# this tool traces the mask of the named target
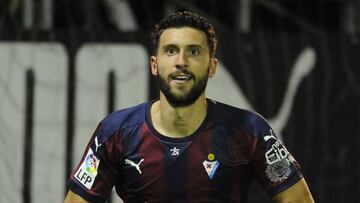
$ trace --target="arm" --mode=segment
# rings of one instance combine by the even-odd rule
[[[282,192],[278,194],[273,198],[273,202],[278,203],[314,203],[314,201],[306,183],[306,181],[302,178],[294,185]]]
[[[70,190],[69,190],[64,201],[64,203],[89,203],[89,202],[85,200],[81,197],[75,193]]]

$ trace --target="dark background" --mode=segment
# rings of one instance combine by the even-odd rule
[[[284,140],[289,150],[302,165],[302,169],[316,202],[360,202],[359,191],[360,161],[359,157],[360,133],[360,44],[359,40],[360,26],[360,5],[359,1],[343,0],[262,0],[250,1],[249,6],[241,6],[244,1],[218,0],[204,0],[190,1],[138,0],[128,1],[137,24],[136,29],[122,31],[111,17],[108,1],[99,0],[53,1],[52,4],[50,25],[44,25],[43,1],[34,0],[32,13],[34,18],[30,26],[24,25],[24,1],[5,0],[0,2],[0,41],[29,41],[36,42],[51,41],[63,43],[68,50],[70,60],[69,73],[67,137],[70,146],[72,145],[74,96],[74,53],[85,42],[137,42],[145,45],[151,54],[151,48],[149,32],[153,25],[170,11],[188,10],[196,12],[209,18],[217,29],[219,44],[217,56],[226,66],[232,74],[250,102],[258,112],[266,117],[273,117],[282,101],[293,61],[299,52],[305,47],[312,47],[316,50],[317,58],[316,67],[308,77],[304,80],[297,93],[289,121],[284,132]],[[256,183],[250,191],[250,202],[265,202],[270,200]],[[250,13],[245,20],[249,25],[241,29],[241,15],[244,10]],[[155,85],[149,85],[150,99],[158,97]],[[65,163],[68,167],[67,174],[70,172],[71,150]]]

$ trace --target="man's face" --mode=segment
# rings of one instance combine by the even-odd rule
[[[193,103],[203,94],[206,87],[209,76],[213,76],[216,68],[216,59],[210,59],[206,35],[201,31],[187,27],[183,27],[181,28],[173,28],[167,29],[160,35],[159,45],[157,55],[151,58],[152,73],[157,77],[160,89],[171,105],[178,107],[189,105]]]

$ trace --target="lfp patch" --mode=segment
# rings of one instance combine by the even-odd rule
[[[75,178],[84,186],[88,189],[92,189],[91,188],[97,175],[97,171],[99,164],[100,160],[95,156],[91,148],[90,148],[83,162],[75,174]]]

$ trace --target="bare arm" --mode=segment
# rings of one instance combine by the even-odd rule
[[[312,196],[304,179],[300,179],[296,184],[284,191],[280,193],[273,198],[273,201],[276,203],[314,203],[313,197]]]
[[[89,203],[89,202],[85,200],[81,197],[75,193],[70,190],[69,190],[64,201],[64,203]]]

